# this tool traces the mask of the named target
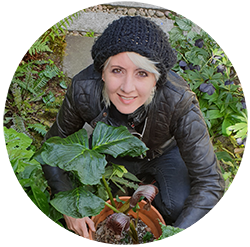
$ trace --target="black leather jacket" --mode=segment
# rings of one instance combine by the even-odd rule
[[[152,102],[146,107],[142,106],[128,117],[129,121],[126,125],[131,132],[143,123],[144,130],[142,140],[150,150],[147,153],[147,159],[153,159],[177,144],[188,169],[191,181],[191,192],[185,203],[183,211],[177,220],[176,226],[183,228],[188,227],[197,221],[207,213],[219,200],[223,196],[224,190],[224,182],[210,139],[196,96],[189,88],[186,82],[174,72],[170,71],[166,83],[157,90]],[[74,77],[61,107],[58,113],[56,121],[48,132],[45,138],[47,139],[53,136],[65,137],[79,130],[86,122],[94,128],[97,121],[102,121],[115,126],[120,125],[119,120],[115,119],[110,116],[109,111],[104,105],[102,101],[102,93],[103,83],[100,74],[94,70],[93,64]],[[67,173],[57,168],[45,165],[43,168],[44,172],[53,193],[72,189],[68,178]]]

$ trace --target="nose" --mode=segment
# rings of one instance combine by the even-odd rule
[[[120,87],[121,91],[122,91],[127,94],[128,94],[134,91],[135,90],[135,86],[133,76],[128,74],[124,77],[123,82],[121,85],[121,89]]]

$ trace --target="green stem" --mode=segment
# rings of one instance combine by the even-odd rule
[[[120,211],[108,203],[106,201],[105,204],[107,206],[115,212],[118,213],[120,213]]]
[[[104,184],[106,190],[109,196],[109,198],[111,202],[112,206],[116,208],[116,204],[115,203],[110,189],[106,181],[104,176],[102,176],[102,180]]]

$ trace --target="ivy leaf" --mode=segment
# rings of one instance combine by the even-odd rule
[[[190,232],[184,229],[183,229],[176,227],[170,226],[166,226],[161,223],[162,234],[159,238],[154,240],[153,245],[192,245],[195,239],[194,238]]]
[[[76,218],[81,218],[89,216],[94,216],[100,213],[103,208],[104,208],[105,204],[105,202],[100,198],[96,196],[82,187],[81,187],[76,188],[76,189],[68,191],[60,192],[56,194],[54,199],[50,201],[53,207],[57,209],[60,213]]]
[[[128,155],[133,157],[138,156],[145,153],[148,149],[143,142],[136,137],[130,134],[129,130],[125,126],[115,127],[107,125],[101,122],[98,122],[94,130],[93,134],[92,145],[92,149],[100,153],[112,155],[115,159],[118,156],[124,156]]]

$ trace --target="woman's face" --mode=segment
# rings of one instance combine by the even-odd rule
[[[109,63],[103,72],[102,78],[105,83],[105,88],[108,96],[111,102],[116,106],[117,110],[124,114],[129,114],[133,112],[145,103],[148,98],[149,98],[153,88],[156,84],[156,80],[154,74],[147,71],[138,67],[133,63],[125,52],[116,55],[111,58]]]

